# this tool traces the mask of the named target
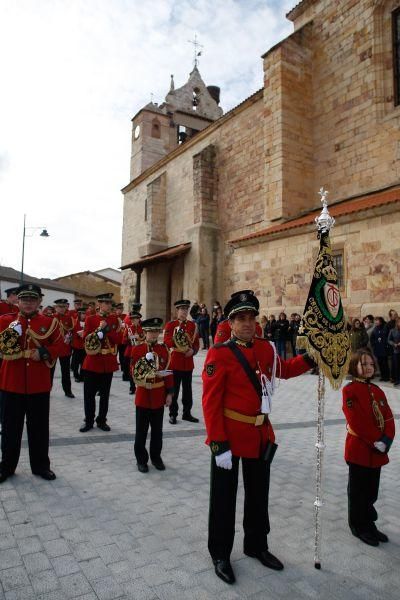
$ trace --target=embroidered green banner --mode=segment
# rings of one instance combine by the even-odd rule
[[[316,362],[324,374],[329,380],[334,389],[338,389],[347,374],[350,357],[350,341],[348,332],[337,279],[337,273],[333,265],[329,234],[329,232],[319,233],[320,241],[320,246],[310,289],[297,339],[297,348],[305,349]]]

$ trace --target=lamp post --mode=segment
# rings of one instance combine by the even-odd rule
[[[46,228],[40,227],[26,227],[26,214],[24,214],[23,234],[22,253],[21,273],[20,276],[20,285],[24,284],[23,283],[24,273],[24,261],[25,243],[26,231],[28,230],[32,230],[32,231],[41,229],[42,230],[40,234],[40,236],[45,238],[49,237],[49,235]]]

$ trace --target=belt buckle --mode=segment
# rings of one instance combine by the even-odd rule
[[[256,416],[255,422],[255,426],[257,427],[263,425],[265,421],[265,416],[264,414],[260,414]]]

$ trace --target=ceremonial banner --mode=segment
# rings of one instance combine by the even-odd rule
[[[339,389],[342,382],[347,374],[350,357],[350,342],[337,279],[337,273],[333,265],[329,236],[329,230],[319,231],[320,246],[310,289],[297,339],[297,347],[306,350],[318,365],[319,368],[328,379],[334,389]]]

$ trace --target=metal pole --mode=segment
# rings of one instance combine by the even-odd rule
[[[25,240],[25,236],[26,226],[25,228],[26,220],[26,214],[24,214],[23,236],[22,251],[22,261],[21,268],[20,281],[20,285],[24,284],[23,283],[24,271],[24,254]]]

